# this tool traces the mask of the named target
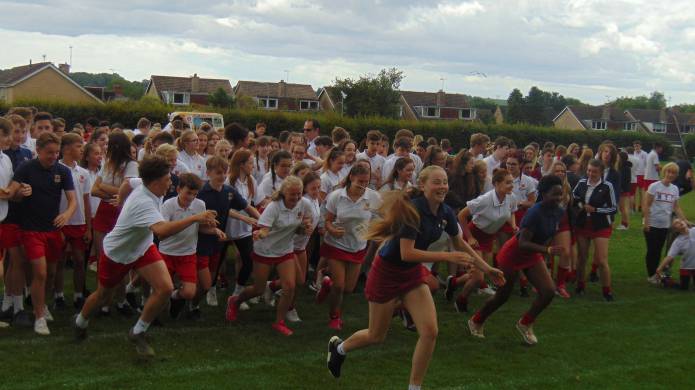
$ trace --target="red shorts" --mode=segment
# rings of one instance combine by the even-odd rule
[[[221,253],[216,253],[208,256],[204,255],[197,255],[196,258],[196,266],[197,270],[208,269],[211,262],[216,261],[216,259],[219,264],[219,259],[221,255]]]
[[[513,236],[510,240],[506,241],[500,250],[497,255],[497,263],[500,269],[506,271],[513,270],[515,271],[529,268],[544,261],[543,254],[536,252],[528,252],[519,250],[518,240],[516,236]]]
[[[88,248],[88,244],[85,242],[84,237],[87,231],[87,225],[64,225],[61,231],[65,237],[65,240],[70,246],[73,251],[80,251],[85,252]]]
[[[478,244],[474,249],[478,250],[484,253],[492,253],[495,234],[489,234],[479,229],[473,222],[469,222],[468,226],[471,233],[478,243]]]
[[[643,189],[646,190],[647,190],[650,185],[658,181],[659,180],[652,180],[644,179],[643,181],[644,185]]]
[[[252,251],[251,256],[252,260],[259,263],[269,265],[278,265],[284,262],[289,261],[295,259],[294,251],[279,257],[267,257],[259,255]]]
[[[128,264],[123,264],[115,262],[109,258],[102,251],[98,266],[98,280],[100,285],[107,288],[112,288],[118,285],[128,273],[131,270],[136,270],[143,267],[163,260],[155,245],[151,245],[143,255],[135,261]]]
[[[47,232],[29,231],[21,231],[21,238],[28,261],[45,257],[46,261],[53,262],[59,261],[62,257],[64,246],[64,242],[60,232],[59,230]]]
[[[297,256],[302,255],[302,254],[306,255],[306,249],[295,249],[293,253]]]
[[[590,218],[587,218],[585,226],[581,227],[577,227],[576,232],[577,237],[583,237],[588,239],[603,238],[610,238],[612,234],[612,228],[610,225],[609,227],[597,230],[594,230]]]
[[[377,254],[368,273],[365,289],[365,295],[368,301],[379,303],[385,303],[402,296],[425,282],[430,273],[421,263],[407,268],[397,266],[385,261]]]
[[[647,189],[647,186],[645,186],[644,179],[644,175],[637,175],[637,186],[645,190]]]
[[[18,224],[11,224],[2,224],[2,231],[0,235],[0,244],[3,249],[8,249],[21,246],[21,232],[20,228]]]
[[[503,233],[510,235],[512,235],[515,233],[510,224],[508,222],[504,224],[498,233],[500,232]]]
[[[162,257],[166,264],[168,270],[171,275],[175,274],[178,275],[181,281],[191,283],[197,283],[197,271],[196,266],[197,262],[197,258],[195,254],[180,256],[161,254]]]
[[[636,193],[638,187],[638,183],[631,183],[629,191],[628,190],[625,194],[628,196],[634,196]]]
[[[355,252],[349,252],[335,247],[327,244],[324,242],[320,247],[320,256],[328,259],[332,259],[346,262],[358,264],[363,264],[367,250],[366,248],[362,250]]]
[[[680,269],[679,271],[679,275],[682,277],[691,276],[695,277],[695,270],[689,269]]]
[[[111,231],[114,227],[117,221],[119,213],[119,209],[106,202],[102,200],[99,204],[95,215],[92,222],[94,230],[103,233],[107,233]]]

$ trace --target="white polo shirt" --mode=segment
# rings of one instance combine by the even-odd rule
[[[28,133],[27,137],[23,144],[21,144],[21,146],[30,150],[32,154],[33,157],[36,157],[36,139],[32,138]]]
[[[188,154],[186,151],[180,151],[178,155],[178,160],[183,163],[185,167],[187,167],[189,172],[195,174],[203,180],[207,180],[206,169],[206,162],[205,158],[196,153],[193,155]]]
[[[467,206],[471,212],[472,218],[472,222],[481,230],[486,233],[491,234],[497,233],[502,226],[508,221],[511,216],[517,209],[517,204],[512,194],[505,196],[504,201],[500,201],[496,194],[496,190],[492,190],[480,196],[467,202]]]
[[[348,176],[354,164],[351,164],[345,163],[343,167],[340,171],[339,174],[340,180],[341,180]]]
[[[260,182],[259,183],[263,180],[264,176],[268,171],[268,161],[257,158],[254,158],[254,168],[253,175],[256,180],[256,182]]]
[[[166,238],[159,243],[159,251],[163,254],[174,256],[184,256],[196,254],[199,227],[199,223],[193,223],[183,230],[176,234]],[[185,208],[181,207],[178,197],[173,197],[164,202],[161,208],[161,214],[165,221],[179,221],[199,213],[205,212],[206,208],[205,203],[201,199],[195,198],[189,207]]]
[[[274,201],[270,202],[263,212],[259,220],[259,226],[265,227],[269,228],[269,235],[262,239],[254,241],[253,249],[256,254],[266,257],[281,257],[294,251],[294,237],[304,217],[312,213],[310,204],[306,198],[302,198],[293,209],[288,209],[285,205],[283,200]]]
[[[256,193],[254,203],[259,204],[266,198],[270,198],[275,191],[279,190],[281,186],[284,179],[276,175],[275,183],[273,185],[272,177],[269,171],[258,186]]]
[[[183,162],[182,161],[177,159],[176,164],[171,172],[178,176],[182,174],[183,173],[188,173],[192,172],[190,168]]]
[[[670,257],[682,256],[680,269],[689,270],[695,269],[695,228],[689,228],[688,234],[680,235],[675,239],[670,248],[667,255]]]
[[[528,200],[528,196],[537,192],[537,186],[538,182],[533,178],[523,174],[513,180],[513,194],[517,203]]]
[[[94,196],[91,195],[91,186],[90,189],[90,197],[91,215],[93,218],[96,214],[99,204],[102,200],[98,197]],[[99,172],[100,171],[89,171],[88,169],[88,172],[90,180],[90,185],[93,186],[98,176]]]
[[[639,161],[638,157],[637,157],[633,155],[628,155],[628,161],[632,163],[631,170],[630,169],[631,177],[631,183],[637,183],[637,177],[638,173],[637,173]]]
[[[379,188],[379,192],[386,192],[394,190],[406,190],[412,186],[411,182],[406,182],[405,186],[401,185],[398,181],[394,181],[391,183],[386,183]]]
[[[328,233],[324,236],[324,242],[332,246],[345,251],[354,253],[362,250],[366,247],[367,243],[363,236],[367,229],[370,221],[376,216],[376,210],[381,206],[381,197],[378,192],[367,188],[362,196],[355,203],[350,199],[345,188],[341,188],[331,193],[327,198],[325,207],[327,212],[329,212],[335,216],[333,223],[336,227],[341,227],[345,229],[345,233],[342,237],[337,238]]]
[[[235,240],[244,238],[252,235],[252,226],[235,218],[227,218],[227,223],[225,229],[225,234],[231,239]],[[246,199],[250,202],[251,200],[248,182],[237,179],[233,186],[238,191],[242,198]],[[255,195],[258,192],[255,180],[251,176],[247,176],[247,180],[250,180]],[[243,210],[237,212],[246,216],[250,216]]]
[[[308,195],[304,195],[304,199],[308,201],[310,205],[310,211],[312,223],[311,228],[311,233],[317,227],[320,219],[321,215],[319,200],[310,198]],[[294,236],[294,250],[305,250],[310,238],[310,234],[304,234],[300,235],[298,234]]]
[[[643,177],[647,180],[660,180],[659,172],[656,167],[659,163],[659,157],[655,150],[649,152],[647,157],[645,169],[645,177]]]
[[[679,191],[678,186],[671,184],[665,186],[660,180],[651,184],[648,188],[647,192],[654,197],[653,201],[650,207],[649,220],[649,226],[657,228],[668,228],[671,226],[674,203],[679,199]]]
[[[404,158],[404,157],[393,154],[386,159],[384,164],[382,168],[381,177],[383,182],[387,181],[394,168],[395,165],[399,158]],[[415,183],[419,172],[417,161],[415,161],[412,154],[407,157],[414,161],[415,169],[410,182]],[[422,165],[421,160],[415,155],[418,159]],[[420,170],[422,167],[420,164]]]
[[[12,163],[9,157],[5,153],[0,152],[0,188],[8,188],[12,180],[13,176],[13,170]],[[8,211],[8,200],[0,200],[0,222],[6,218]]]
[[[103,243],[103,249],[106,256],[114,262],[122,264],[131,264],[144,255],[153,242],[153,234],[150,228],[154,224],[165,221],[160,211],[162,200],[149,191],[145,185],[139,185],[130,194],[123,207],[113,230],[105,236]],[[131,186],[136,183],[131,182]]]
[[[103,183],[106,184],[117,187],[120,187],[124,179],[133,178],[139,177],[138,167],[138,163],[135,161],[130,161],[124,165],[121,169],[121,171],[115,174],[112,172],[107,172],[106,168],[109,162],[105,161],[102,166],[98,174],[99,177],[101,177]]]
[[[493,153],[483,159],[487,166],[487,177],[492,178],[492,177],[494,170],[500,167],[502,161],[496,159],[494,153]]]
[[[377,177],[382,177],[383,166],[384,166],[386,160],[384,157],[377,153],[373,156],[369,156],[366,151],[359,153],[356,157],[356,161],[362,160],[366,160],[370,162],[371,170],[372,176],[371,174],[370,188],[376,189],[376,183]]]
[[[340,172],[337,174],[329,170],[327,170],[320,175],[321,184],[320,187],[320,191],[329,194],[339,187],[341,179]]]
[[[90,193],[92,185],[89,171],[75,163],[73,167],[69,166],[60,159],[60,163],[69,169],[72,175],[77,204],[77,207],[74,213],[65,225],[74,226],[85,225],[86,223],[85,207],[84,202],[84,195]],[[67,208],[67,199],[64,191],[61,196],[60,207],[59,209],[62,214]]]
[[[645,170],[648,154],[643,150],[638,151],[640,152],[635,151],[633,154],[634,157],[636,157],[638,162],[636,170],[636,174],[639,175],[643,175],[645,174]]]

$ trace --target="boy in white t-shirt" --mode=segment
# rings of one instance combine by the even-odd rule
[[[173,293],[173,283],[162,257],[153,243],[153,233],[163,240],[178,233],[195,223],[215,226],[215,212],[210,210],[176,221],[165,221],[160,211],[161,199],[167,192],[171,183],[169,163],[162,157],[154,156],[145,158],[138,168],[142,184],[133,190],[123,206],[114,229],[105,237],[98,270],[98,289],[88,297],[81,311],[75,319],[75,338],[79,341],[86,339],[89,319],[99,308],[111,299],[121,281],[131,270],[135,270],[151,287],[152,291],[135,326],[129,332],[128,339],[135,344],[138,354],[145,357],[154,357],[154,352],[145,338],[145,332]]]
[[[645,175],[644,180],[646,188],[647,187],[654,182],[660,180],[660,165],[659,154],[662,152],[663,148],[661,144],[655,143],[651,151],[648,153],[645,168]]]
[[[378,153],[378,151],[382,136],[380,132],[376,130],[370,130],[366,136],[366,142],[367,148],[364,152],[360,153],[356,156],[356,161],[363,159],[369,161],[371,168],[371,178],[369,188],[377,190],[381,187],[382,171],[386,159]]]
[[[170,314],[171,318],[177,318],[186,301],[192,299],[196,295],[197,274],[196,263],[197,259],[196,252],[199,231],[208,234],[216,235],[221,240],[225,240],[225,234],[218,228],[211,226],[199,226],[199,223],[194,223],[178,233],[163,240],[159,243],[159,250],[171,275],[176,274],[181,282],[181,286],[174,291],[171,296]],[[204,201],[196,198],[203,185],[202,179],[192,173],[180,174],[177,189],[178,196],[165,201],[160,210],[165,221],[178,221],[205,212],[206,206]]]
[[[665,269],[670,266],[676,256],[682,256],[680,270],[680,282],[679,286],[681,290],[688,290],[691,276],[695,280],[695,227],[689,227],[688,222],[682,219],[675,219],[672,225],[674,231],[679,234],[672,244],[665,258],[663,259],[656,272],[661,278],[664,285],[669,286],[668,279],[661,277]]]

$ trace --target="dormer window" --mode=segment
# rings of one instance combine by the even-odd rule
[[[475,111],[472,109],[460,109],[459,112],[459,119],[474,119],[475,117]]]
[[[624,124],[624,131],[635,131],[637,123],[635,122],[628,122]]]
[[[654,132],[657,133],[664,133],[666,132],[667,124],[665,123],[655,123],[653,129]]]
[[[606,130],[607,126],[607,122],[605,121],[598,121],[594,120],[593,122],[592,120],[592,129],[595,130]]]
[[[439,108],[435,107],[422,107],[422,115],[423,117],[432,118],[437,118],[440,116],[440,112]]]

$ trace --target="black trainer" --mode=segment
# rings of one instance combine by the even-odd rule
[[[14,327],[33,327],[34,321],[33,315],[27,311],[22,310],[14,314],[11,325]]]
[[[26,307],[33,307],[32,299],[30,294],[27,294],[25,297],[25,301],[24,303]]]
[[[62,295],[61,297],[56,297],[54,298],[53,307],[55,310],[60,311],[65,310],[67,306],[65,299]]]
[[[458,313],[467,313],[468,311],[467,301],[462,301],[457,299],[454,303],[455,308]]]
[[[186,318],[190,320],[196,321],[200,321],[202,316],[199,308],[194,308],[196,309],[192,309],[187,313]]]
[[[455,291],[454,282],[455,284],[455,278],[453,275],[449,275],[446,280],[446,287],[444,292],[446,300],[450,302],[453,298]]]
[[[407,310],[403,309],[401,309],[401,316],[403,323],[404,327],[408,330],[413,332],[417,331],[416,327],[412,318],[412,317]]]
[[[131,306],[127,303],[123,304],[117,304],[116,307],[117,311],[123,316],[128,318],[133,316],[134,315],[134,311]]]
[[[529,293],[528,288],[527,286],[522,286],[520,289],[520,297],[529,297]]]
[[[14,311],[12,306],[9,306],[11,307],[4,311],[0,311],[0,321],[11,321],[13,317]]]
[[[585,294],[585,288],[583,287],[579,287],[579,286],[575,288],[575,295],[580,296],[584,296]]]
[[[73,317],[74,338],[75,343],[79,343],[87,339],[87,328],[82,328],[78,326],[74,322],[74,318],[76,317]]]
[[[599,281],[599,277],[597,273],[595,272],[591,272],[589,276],[589,281],[593,283],[595,283]]]
[[[169,313],[171,318],[174,319],[178,318],[178,317],[185,305],[186,301],[183,299],[171,299],[170,297],[170,306]]]
[[[130,306],[132,308],[136,308],[136,310],[139,306],[137,301],[137,297],[135,293],[133,292],[130,292],[126,293],[126,300]]]
[[[612,293],[604,293],[603,296],[606,302],[610,302],[614,301],[614,298]]]
[[[344,341],[337,336],[333,336],[329,341],[328,345],[327,366],[331,375],[335,378],[339,378],[341,373],[341,367],[346,357],[347,356],[339,354],[337,349],[338,345]]]
[[[82,307],[83,307],[85,302],[85,298],[83,297],[78,297],[74,299],[73,305],[74,307],[77,311],[81,311]]]

